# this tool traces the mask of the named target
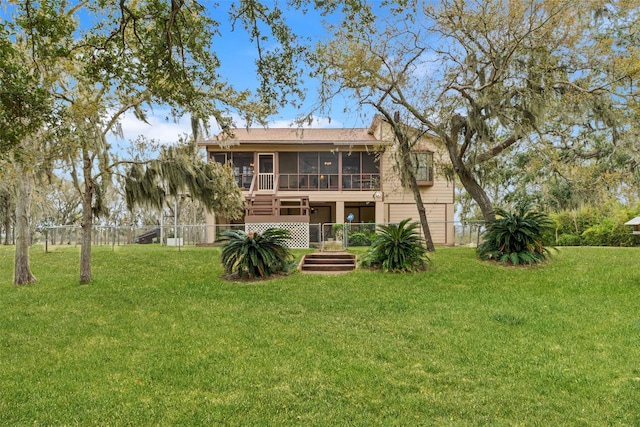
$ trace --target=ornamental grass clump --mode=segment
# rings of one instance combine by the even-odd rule
[[[239,278],[266,278],[274,274],[288,272],[294,257],[285,243],[291,238],[288,230],[272,228],[260,233],[249,233],[239,230],[226,230],[221,233],[224,243],[221,253],[221,259],[226,274],[235,275]]]
[[[370,248],[365,255],[361,265],[368,267],[379,268],[386,272],[413,272],[426,269],[429,260],[427,256],[427,250],[422,239],[417,232],[419,224],[416,222],[409,224],[410,219],[406,219],[397,224],[383,225],[378,226],[378,232]]]
[[[488,228],[483,235],[483,242],[477,247],[477,253],[482,260],[494,260],[506,264],[518,265],[523,264],[536,264],[545,260],[550,254],[549,249],[543,245],[543,235],[552,227],[552,223],[544,213],[528,210],[525,206],[514,212],[508,212],[502,209],[496,209],[497,218],[488,224]]]

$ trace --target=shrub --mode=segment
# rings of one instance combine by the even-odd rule
[[[639,207],[633,207],[622,205],[616,200],[595,206],[589,206],[574,210],[554,213],[551,216],[555,223],[558,236],[557,244],[565,246],[572,245],[611,246],[635,246],[640,243],[636,237],[632,235],[630,228],[623,224],[640,213]],[[562,237],[565,235],[571,235],[574,237]]]
[[[332,232],[334,237],[336,241],[343,240],[344,236],[344,230],[346,230],[347,225],[343,223],[337,223],[332,225]]]
[[[411,272],[426,269],[428,260],[427,251],[420,236],[415,232],[419,225],[415,222],[407,225],[410,219],[405,219],[398,224],[382,225],[378,226],[378,232],[370,248],[365,255],[362,263],[364,266],[381,268],[384,272]]]
[[[349,235],[349,245],[352,246],[367,246],[371,245],[372,242],[369,235],[361,232],[355,232],[350,234]]]
[[[609,243],[609,238],[612,232],[614,225],[612,220],[605,218],[599,223],[589,227],[583,232],[581,236],[584,245],[591,246],[607,246]]]
[[[555,226],[555,230],[559,235],[570,234],[580,234],[581,231],[576,229],[577,225],[575,219],[576,211],[562,211],[560,212],[555,212],[550,214],[550,219],[554,222]]]
[[[552,223],[545,214],[528,210],[524,206],[514,213],[507,212],[501,209],[496,209],[497,219],[489,223],[483,237],[484,241],[478,246],[477,251],[480,258],[484,260],[494,260],[515,265],[524,264],[534,264],[543,261],[548,256],[549,251],[543,244],[543,235],[552,227]]]
[[[617,218],[604,218],[600,223],[592,226],[585,230],[582,235],[583,244],[591,246],[633,246],[635,242],[634,241],[633,236],[629,227],[624,225],[623,219]]]
[[[288,271],[294,256],[286,245],[286,241],[291,238],[288,230],[271,228],[261,233],[246,233],[240,230],[226,230],[221,233],[224,244],[220,255],[226,274],[236,274],[240,277],[252,278],[256,277],[265,278],[275,273]]]
[[[624,223],[618,223],[613,227],[611,237],[610,235],[609,245],[614,246],[633,246],[637,245],[637,240],[631,231],[629,226],[624,225]]]
[[[332,225],[331,233],[328,237],[334,236],[336,241],[343,241],[346,235],[348,246],[369,246],[375,238],[376,234],[375,229],[375,224],[360,224],[338,223]]]
[[[559,246],[580,246],[581,244],[581,237],[577,235],[573,234],[563,234],[558,237],[556,244]]]

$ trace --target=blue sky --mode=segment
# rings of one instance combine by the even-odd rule
[[[248,36],[242,28],[237,28],[232,32],[228,18],[228,1],[221,0],[218,12],[212,9],[212,15],[221,21],[221,36],[213,44],[222,64],[220,71],[237,89],[254,88],[256,79],[254,62],[257,56],[256,48],[248,40]],[[122,122],[126,140],[134,139],[140,134],[164,143],[174,142],[179,136],[190,132],[189,118],[185,118],[178,123],[166,122],[167,110],[159,106],[154,110],[155,114],[149,118],[150,125],[138,121],[129,113]],[[287,21],[294,33],[304,37],[309,37],[312,43],[328,38],[320,14],[312,10],[304,14],[300,11],[287,11]],[[374,114],[370,114],[363,120],[360,114],[342,112],[347,104],[353,106],[353,100],[337,99],[331,109],[331,117],[317,117],[313,127],[368,127]],[[290,127],[295,118],[308,112],[317,102],[317,94],[318,82],[307,77],[304,82],[307,95],[303,108],[299,110],[292,107],[286,107],[277,114],[269,118],[269,127]],[[242,127],[245,123],[238,119],[237,125]],[[211,131],[214,135],[218,131],[214,125]]]

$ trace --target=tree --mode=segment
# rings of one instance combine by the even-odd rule
[[[34,177],[41,166],[40,160],[45,151],[43,142],[47,140],[56,119],[49,59],[58,55],[61,40],[65,34],[64,20],[41,19],[28,22],[25,32],[16,31],[18,26],[15,22],[3,23],[0,29],[0,65],[4,71],[0,79],[0,160],[4,159],[7,169],[11,168],[15,205],[15,237],[16,245],[14,269],[14,285],[33,284],[36,280],[31,272],[29,262],[29,249],[31,234],[31,200]],[[41,44],[34,44],[32,35],[37,32],[42,32]]]
[[[250,30],[250,37],[256,44],[259,55],[256,66],[260,85],[254,98],[248,90],[235,90],[217,72],[220,62],[212,47],[219,31],[219,22],[208,16],[206,7],[194,0],[166,1],[160,0],[108,2],[71,2],[55,0],[35,4],[28,0],[15,0],[13,31],[27,40],[33,63],[43,60],[59,66],[54,88],[42,84],[66,110],[64,126],[68,131],[57,140],[61,155],[71,167],[73,182],[81,195],[83,208],[80,283],[88,283],[91,279],[91,232],[94,216],[106,214],[102,197],[111,181],[112,172],[117,162],[112,156],[106,136],[111,132],[118,134],[120,117],[131,109],[139,120],[145,120],[147,111],[155,105],[169,105],[175,118],[190,113],[193,125],[193,138],[197,139],[212,117],[225,131],[232,126],[231,112],[237,111],[249,122],[262,121],[279,106],[302,95],[299,85],[300,72],[296,71],[295,58],[302,52],[295,44],[295,39],[284,23],[281,12],[276,6],[269,8],[257,1],[242,1],[228,9],[235,23]],[[272,39],[278,42],[279,48],[265,49],[265,43]],[[80,17],[87,22],[96,22],[92,27],[79,27]]]
[[[80,224],[81,214],[81,201],[76,190],[71,182],[67,179],[55,176],[52,176],[48,185],[43,185],[42,196],[39,207],[42,213],[42,218],[39,224],[40,227],[59,226],[74,226]],[[66,236],[69,240],[71,236],[71,229],[66,235],[66,231],[63,227],[59,234],[59,244],[63,245]]]
[[[236,219],[240,218],[243,213],[244,203],[242,193],[235,181],[231,168],[215,162],[210,163],[203,160],[197,156],[197,147],[193,144],[188,143],[176,146],[170,146],[163,149],[159,157],[153,161],[135,163],[131,165],[124,180],[126,205],[131,210],[137,206],[146,206],[162,210],[166,205],[168,200],[174,200],[184,195],[202,203],[207,211],[217,213],[225,217]]]
[[[4,233],[4,245],[9,245],[11,230],[11,226],[15,212],[13,206],[14,202],[11,191],[6,185],[7,181],[3,180],[0,186],[0,231],[0,235]]]
[[[14,284],[19,285],[25,285],[35,283],[36,279],[31,272],[29,260],[29,248],[31,244],[31,229],[30,225],[31,215],[31,200],[33,188],[33,181],[32,176],[21,163],[17,165],[18,177],[16,189],[17,194],[15,208],[16,216],[15,237],[16,243],[14,269]]]
[[[29,61],[29,54],[25,52],[25,46],[22,40],[12,41],[6,23],[0,23],[0,72],[0,160],[18,147],[25,136],[32,134],[41,129],[52,109],[52,101],[51,94],[42,85],[41,70]]]
[[[599,155],[598,145],[609,147],[621,138],[629,124],[628,106],[637,104],[638,93],[631,83],[640,70],[628,65],[631,58],[637,58],[637,49],[618,42],[610,28],[621,29],[620,21],[610,20],[603,24],[596,18],[603,7],[613,7],[618,15],[633,14],[638,8],[637,2],[564,2],[529,0],[517,2],[445,0],[437,3],[393,2],[374,19],[370,8],[366,8],[359,18],[335,27],[333,40],[319,48],[317,58],[325,85],[322,96],[328,100],[338,91],[351,90],[363,104],[381,105],[400,110],[411,118],[408,124],[436,134],[446,145],[453,168],[463,186],[476,202],[486,220],[495,220],[493,201],[481,184],[481,176],[527,145],[549,153],[570,147],[576,153]],[[618,69],[611,64],[626,64]]]
[[[412,192],[416,205],[422,229],[427,250],[431,252],[435,251],[435,247],[431,235],[425,208],[422,199],[422,195],[416,179],[416,172],[418,167],[417,160],[412,154],[413,149],[425,133],[407,126],[402,123],[398,111],[391,116],[389,111],[384,107],[383,103],[373,105],[384,117],[391,127],[393,132],[398,150],[395,154],[396,160],[396,170],[404,187],[408,187]]]

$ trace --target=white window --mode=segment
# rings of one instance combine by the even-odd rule
[[[429,151],[424,151],[422,152],[413,152],[413,163],[416,167],[415,171],[416,179],[420,185],[433,185],[433,153]]]

